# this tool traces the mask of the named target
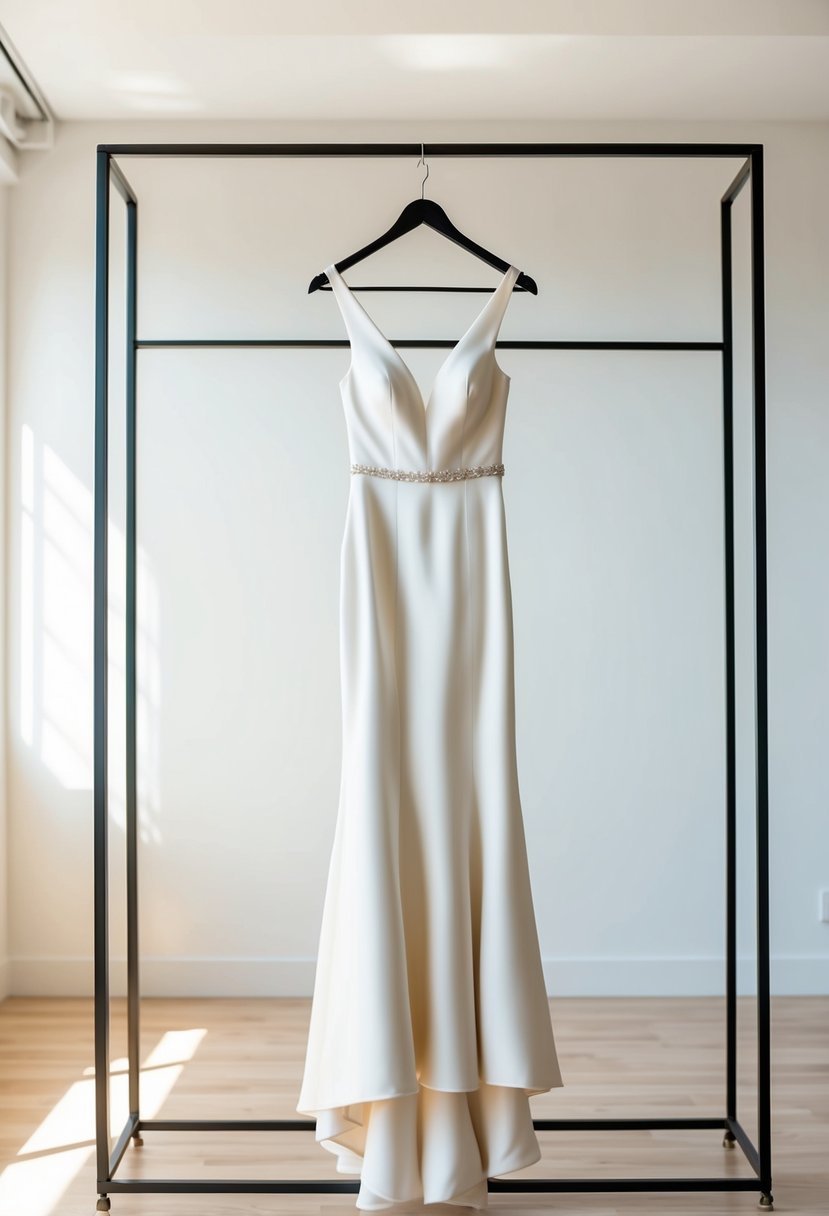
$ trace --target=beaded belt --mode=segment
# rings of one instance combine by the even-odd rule
[[[496,464],[423,471],[419,470],[403,470],[359,464],[351,464],[351,474],[357,473],[414,482],[441,482],[461,480],[468,478],[504,474],[504,463]]]

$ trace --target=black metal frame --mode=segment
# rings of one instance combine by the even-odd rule
[[[203,157],[405,157],[426,156],[595,157],[741,157],[745,161],[721,198],[722,337],[716,342],[501,340],[500,347],[535,349],[718,350],[722,352],[724,481],[726,716],[726,1099],[724,1115],[681,1118],[533,1119],[536,1130],[723,1129],[725,1148],[739,1144],[754,1171],[754,1177],[488,1179],[489,1192],[761,1191],[760,1206],[771,1208],[767,643],[763,149],[762,144],[496,143],[291,144],[98,144],[96,207],[96,309],[94,495],[94,1004],[98,1210],[109,1210],[111,1192],[198,1192],[357,1193],[360,1180],[116,1179],[114,1175],[130,1140],[139,1145],[144,1130],[315,1130],[313,1119],[238,1120],[142,1119],[139,1109],[139,986],[136,779],[136,358],[141,346],[347,346],[348,340],[139,340],[136,329],[137,199],[116,158],[120,156]],[[758,1146],[754,1145],[737,1117],[736,783],[733,458],[732,236],[731,207],[746,181],[751,183],[751,244],[756,670],[756,861]],[[126,431],[126,706],[127,991],[129,1116],[113,1147],[109,1135],[108,796],[107,785],[107,617],[109,212],[112,182],[127,204]],[[445,341],[403,340],[398,345],[449,346]]]

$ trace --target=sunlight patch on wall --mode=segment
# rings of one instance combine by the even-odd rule
[[[50,773],[66,789],[91,791],[93,782],[93,618],[94,508],[92,492],[50,445],[39,443],[30,425],[22,425],[20,440],[20,593],[19,716],[21,737]],[[160,600],[156,577],[147,554],[139,546],[137,556],[137,724],[139,807],[144,808],[141,839],[158,843],[161,681],[159,654]],[[126,800],[125,534],[111,503],[108,531],[108,793],[111,822],[124,831]]]

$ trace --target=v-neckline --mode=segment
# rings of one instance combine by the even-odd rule
[[[354,294],[334,264],[329,267],[336,275],[339,282],[345,289],[349,298],[355,303],[378,336],[396,359],[409,380],[418,398],[424,417],[428,417],[430,410],[440,379],[458,351],[478,325],[501,292],[515,266],[510,265],[482,308],[458,341],[451,347],[435,376],[427,399],[424,399],[417,381],[409,366]]]

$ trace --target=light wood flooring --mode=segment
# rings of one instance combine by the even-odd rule
[[[10,997],[0,1005],[0,1216],[92,1216],[96,1208],[92,999]],[[550,1008],[566,1086],[531,1099],[535,1117],[626,1117],[720,1115],[724,1108],[724,1001],[716,998],[554,998]],[[294,1118],[311,1002],[306,999],[141,999],[142,1116],[176,1118]],[[829,997],[789,997],[772,999],[772,1131],[774,1211],[801,1216],[829,1216]],[[129,1147],[115,1177],[341,1179],[332,1155],[315,1143],[312,1132],[146,1132],[143,1147]],[[544,1155],[539,1163],[510,1177],[648,1177],[751,1176],[741,1149],[723,1150],[721,1131],[706,1131],[538,1132]],[[497,1213],[711,1213],[758,1213],[759,1192],[489,1194],[490,1211]],[[244,1213],[356,1214],[355,1195],[183,1194],[111,1194],[112,1216],[240,1216]],[[739,998],[739,1118],[755,1144],[755,1002]],[[110,1020],[113,1142],[126,1118],[125,1000],[114,998]],[[451,1205],[419,1206],[425,1216],[460,1216],[473,1210]]]

